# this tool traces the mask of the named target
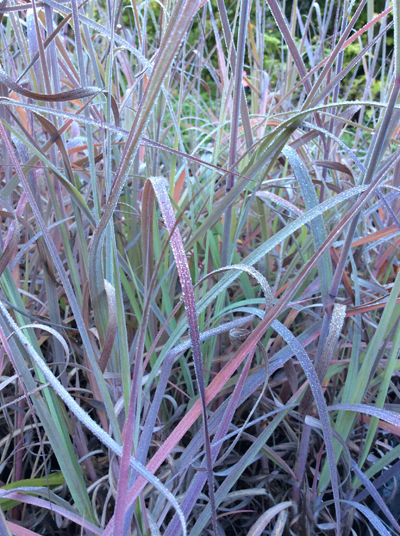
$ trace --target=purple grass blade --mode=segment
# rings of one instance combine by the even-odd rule
[[[381,521],[377,515],[373,513],[371,509],[359,503],[356,503],[352,501],[343,501],[346,503],[354,507],[360,511],[372,524],[378,532],[379,536],[392,536],[390,532],[386,528]]]
[[[5,519],[3,511],[0,508],[0,536],[11,536],[12,533],[7,525],[6,519]]]
[[[104,530],[100,528],[82,518],[82,517],[67,509],[43,499],[34,497],[20,492],[22,491],[35,493],[41,488],[35,487],[22,487],[17,489],[7,490],[0,490],[0,497],[15,500],[24,503],[33,505],[54,512],[70,520],[95,534],[102,535]]]
[[[336,532],[337,536],[341,536],[341,515],[339,489],[338,474],[335,459],[332,430],[323,391],[313,364],[304,349],[291,332],[282,324],[276,320],[270,324],[295,351],[309,382],[318,410],[323,430],[330,472],[336,512]]]
[[[361,413],[375,417],[395,426],[400,428],[400,414],[380,408],[364,404],[336,404],[338,405],[329,406],[327,411],[351,411]]]
[[[397,521],[393,515],[384,501],[381,495],[370,481],[359,468],[357,464],[352,459],[352,468],[358,478],[362,483],[366,489],[373,498],[387,518],[391,522],[393,526],[398,532],[400,535],[400,527]]]
[[[171,246],[175,260],[182,289],[182,294],[188,319],[189,331],[191,339],[194,363],[202,407],[204,428],[208,479],[210,500],[212,515],[213,529],[216,536],[218,535],[215,505],[212,460],[207,418],[207,406],[205,394],[205,385],[203,363],[200,341],[200,335],[193,286],[184,246],[180,233],[177,227],[170,238]],[[170,200],[162,177],[152,177],[150,178],[158,200],[166,226],[169,232],[174,228],[176,221]]]
[[[396,477],[400,471],[400,460],[384,471],[378,478],[374,480],[373,485],[375,489],[378,489],[390,480]],[[366,498],[367,498],[369,493],[370,493],[368,489],[365,489],[359,493],[354,499],[355,502],[360,502]]]

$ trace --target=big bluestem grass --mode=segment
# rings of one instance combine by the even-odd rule
[[[0,265],[0,535],[158,535],[358,535],[399,533],[399,410],[400,282],[399,1],[319,2],[241,1],[112,2],[47,0],[23,4],[11,0],[0,5],[0,202],[1,206]],[[229,331],[247,328],[239,346],[232,346]]]

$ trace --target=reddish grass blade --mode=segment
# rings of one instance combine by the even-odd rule
[[[45,94],[39,94],[26,89],[21,86],[12,80],[0,66],[0,81],[13,92],[35,100],[50,102],[63,102],[75,100],[81,98],[93,96],[101,92],[101,88],[93,87],[80,88],[69,91],[51,95]]]

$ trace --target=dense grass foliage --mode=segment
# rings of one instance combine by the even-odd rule
[[[399,534],[400,408],[399,376],[400,318],[400,136],[400,0],[299,2],[249,0],[228,4],[222,0],[120,1],[3,1],[0,7],[0,202],[1,206],[0,263],[0,456],[0,536],[67,535],[141,536],[265,535],[282,536]]]

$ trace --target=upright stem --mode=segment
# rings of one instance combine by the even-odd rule
[[[240,13],[239,32],[237,50],[235,78],[235,92],[234,96],[231,129],[231,139],[229,151],[229,155],[228,168],[235,172],[236,168],[232,169],[237,159],[237,146],[239,127],[240,111],[242,92],[242,82],[246,35],[248,14],[249,10],[249,0],[243,0]],[[229,252],[231,229],[232,205],[230,205],[225,212],[223,236],[221,251],[221,267],[229,265]],[[226,194],[234,187],[234,173],[228,175],[226,186]]]

